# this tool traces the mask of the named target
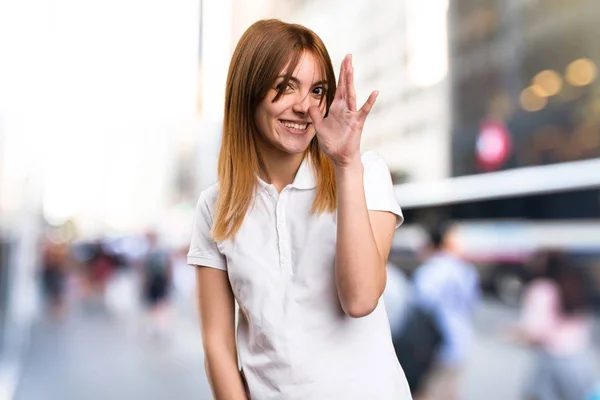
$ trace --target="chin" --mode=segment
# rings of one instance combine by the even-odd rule
[[[290,144],[292,143],[284,144],[282,145],[280,149],[285,152],[291,155],[303,154],[308,148],[310,144],[310,139],[308,142],[302,143],[298,143]]]
[[[300,147],[296,146],[292,147],[291,146],[289,147],[281,147],[280,150],[285,153],[291,155],[296,155],[303,154],[306,150],[308,147],[309,146]]]
[[[265,151],[273,151],[287,154],[292,156],[302,154],[306,151],[315,135],[314,130],[303,135],[286,135],[285,133],[275,130],[274,134],[266,137],[264,135],[261,140],[265,146]]]

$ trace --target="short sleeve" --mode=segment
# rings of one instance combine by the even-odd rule
[[[370,151],[363,153],[362,158],[364,169],[364,187],[367,206],[367,210],[378,211],[387,211],[396,215],[396,229],[402,224],[404,218],[396,197],[389,169],[383,159],[375,152]]]
[[[227,266],[225,257],[219,250],[216,243],[213,239],[211,233],[212,223],[213,219],[205,197],[205,192],[200,197],[197,204],[193,223],[191,241],[187,259],[188,264],[194,266],[204,266],[223,270],[227,270]]]

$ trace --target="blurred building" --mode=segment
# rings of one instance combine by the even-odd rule
[[[600,82],[597,78],[600,53],[594,42],[599,29],[595,22],[600,15],[600,3],[593,0],[562,1],[484,0],[459,0],[450,2],[448,18],[448,38],[451,122],[451,175],[455,178],[428,185],[407,185],[398,188],[398,195],[407,209],[449,205],[444,212],[455,218],[530,218],[539,219],[570,218],[596,218],[600,213],[598,170],[600,166]]]
[[[16,372],[19,358],[24,355],[30,326],[38,306],[36,271],[38,260],[38,246],[41,235],[41,165],[35,162],[43,150],[36,136],[38,129],[42,128],[45,121],[45,113],[36,114],[44,103],[44,96],[37,91],[44,85],[45,75],[38,70],[40,58],[44,57],[45,38],[36,37],[34,25],[44,24],[37,13],[26,9],[31,4],[0,2],[0,112],[0,397],[9,396],[14,385],[11,378]]]
[[[560,181],[560,175],[572,175],[568,178],[587,176],[600,165],[597,161],[600,154],[600,82],[597,78],[600,51],[594,41],[600,32],[597,22],[600,15],[600,3],[594,0],[556,1],[459,0],[451,2],[449,17],[449,39],[452,119],[452,176],[459,176],[514,169],[515,180],[528,180],[527,175],[518,174],[521,168],[564,164],[563,169],[541,169],[537,171],[553,171],[547,178]],[[564,218],[593,218],[600,215],[598,181],[584,180],[581,184],[549,185],[540,178],[526,183],[534,196],[520,197],[473,208],[462,207],[454,213],[455,217],[501,218],[520,217],[543,219]],[[591,160],[587,163],[571,164],[583,160]],[[519,191],[516,183],[513,190]]]
[[[10,119],[5,131],[7,141],[13,143],[13,150],[8,153],[9,173],[20,174],[29,165],[36,166],[37,176],[43,183],[43,215],[50,223],[60,223],[72,218],[84,234],[91,235],[138,230],[157,222],[162,212],[172,201],[171,184],[180,133],[195,117],[198,58],[199,0],[181,2],[129,0],[117,3],[95,3],[58,0],[3,1],[1,36],[7,40],[0,69],[0,83],[9,101],[0,105],[0,111],[7,111]]]
[[[556,1],[459,0],[451,2],[449,24],[451,65],[453,132],[453,175],[462,175],[495,170],[542,165],[600,157],[600,129],[598,113],[600,109],[600,82],[597,78],[597,69],[600,64],[600,50],[595,42],[600,30],[597,22],[600,15],[600,3],[592,0]],[[505,129],[510,143],[504,149],[502,139],[485,134],[486,122],[492,126],[494,122]]]

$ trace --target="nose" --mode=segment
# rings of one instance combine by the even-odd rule
[[[301,114],[307,114],[308,112],[309,107],[313,105],[309,93],[303,94],[305,93],[299,93],[297,98],[292,108],[294,112]]]

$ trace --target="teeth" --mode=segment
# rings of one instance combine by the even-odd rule
[[[284,121],[282,121],[282,124],[287,127],[290,128],[298,130],[304,130],[306,129],[308,124],[300,124]]]

